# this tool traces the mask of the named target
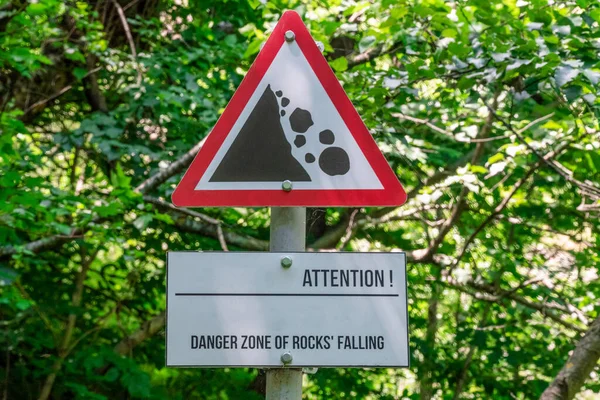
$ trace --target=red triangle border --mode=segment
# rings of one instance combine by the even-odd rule
[[[313,206],[329,207],[374,206],[400,206],[406,201],[406,194],[365,125],[311,36],[299,15],[293,11],[286,11],[279,21],[202,147],[196,156],[172,195],[172,203],[179,207],[214,207]],[[285,41],[283,36],[287,30],[294,31],[296,42],[371,166],[381,182],[383,189],[295,190],[288,192],[281,190],[194,190],[197,184],[221,146]]]

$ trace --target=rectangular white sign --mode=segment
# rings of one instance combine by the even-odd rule
[[[404,253],[359,253],[169,252],[167,268],[167,366],[184,367],[252,366],[257,367],[282,367],[281,355],[287,352],[293,357],[289,367],[408,367],[409,361],[406,277],[406,261]],[[281,259],[286,256],[292,259],[291,267],[283,269]]]

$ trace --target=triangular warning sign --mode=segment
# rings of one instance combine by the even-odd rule
[[[404,204],[406,197],[405,192],[297,13],[288,10],[283,15],[201,149],[172,195],[172,202],[178,206],[391,206]]]

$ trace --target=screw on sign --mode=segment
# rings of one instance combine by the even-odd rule
[[[281,259],[281,264],[283,268],[289,268],[291,267],[293,262],[291,258],[292,257],[286,256]]]
[[[293,359],[293,358],[291,354],[292,353],[286,352],[282,354],[281,359],[282,363],[285,365],[287,365],[291,363]]]
[[[400,206],[406,201],[406,193],[323,56],[323,44],[315,42],[297,13],[288,10],[282,16],[226,108],[172,195],[173,204],[182,207],[271,207],[270,252],[297,252],[305,250],[306,207]],[[302,367],[311,366],[302,350],[283,349],[278,355],[277,368],[267,370],[267,399],[300,399],[302,392]],[[312,296],[330,296],[333,300],[352,295],[365,300],[355,304],[363,307],[373,301],[391,301],[402,309],[398,315],[406,315],[406,305],[398,294],[346,294],[308,293],[242,294],[232,293],[180,293],[183,297],[196,295],[220,298],[224,296],[281,296],[285,299],[308,298]],[[299,267],[291,255],[280,255],[279,284],[290,285],[286,277],[293,276]],[[407,340],[395,346],[396,352],[384,354],[402,354],[388,365],[405,366],[408,359]],[[407,316],[394,321],[397,328],[407,329]],[[354,365],[330,361],[326,365]],[[324,343],[333,342],[334,335],[328,335]],[[369,317],[377,318],[377,312],[368,312]],[[383,322],[376,319],[370,326]],[[258,365],[251,361],[242,365]],[[166,325],[169,338],[169,318]],[[247,317],[242,313],[237,319]],[[184,343],[176,339],[174,344]]]

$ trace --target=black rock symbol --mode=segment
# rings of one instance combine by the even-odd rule
[[[345,150],[338,147],[328,147],[320,154],[319,159],[319,165],[322,171],[331,176],[342,175],[346,174],[350,168],[350,161],[348,155]]]
[[[291,154],[292,146],[287,140],[281,124],[278,101],[269,84],[264,92],[210,179],[210,182],[268,182],[289,180],[294,181],[311,181],[310,176],[299,161]],[[281,96],[280,91],[278,91],[276,96]],[[309,114],[310,126],[312,122]]]
[[[314,123],[311,116],[310,112],[306,110],[300,108],[296,108],[290,116],[290,124],[292,128],[295,132],[301,133],[305,133]]]
[[[334,143],[335,139],[335,135],[334,134],[331,130],[327,129],[328,130],[321,131],[319,134],[319,139],[322,144],[330,145]]]
[[[294,141],[295,146],[298,148],[299,148],[305,145],[306,143],[306,139],[304,135],[297,135]]]

